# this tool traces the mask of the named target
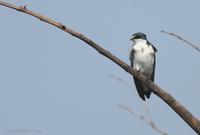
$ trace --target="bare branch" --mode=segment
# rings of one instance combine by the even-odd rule
[[[141,100],[141,99],[135,90],[132,90],[134,89],[130,86],[132,85],[130,85],[123,80],[122,78],[112,75],[111,74],[110,78],[115,80],[122,84],[132,91],[133,91],[136,96],[138,97],[139,101],[141,101],[143,102],[141,102],[145,108],[146,113],[150,116],[150,113],[148,108],[146,104],[145,105],[145,101],[144,103],[143,100]]]
[[[118,107],[127,111],[131,114],[135,116],[143,121],[147,124],[153,129],[162,135],[167,135],[167,133],[163,131],[156,125],[152,119],[148,120],[145,116],[138,113],[134,111],[132,111],[134,110],[128,107],[123,105],[119,105]]]
[[[27,9],[27,7],[19,6],[20,7],[10,4],[9,4],[0,0],[0,5],[5,6],[9,8],[11,8],[23,13],[28,14],[37,18],[56,27],[57,27],[62,30],[83,41],[93,48],[101,54],[115,63],[122,68],[127,72],[132,75],[138,79],[148,87],[153,90],[151,91],[156,94],[158,96],[166,103],[183,119],[195,132],[200,134],[200,121],[194,116],[182,105],[174,98],[168,93],[166,92],[157,85],[152,82],[152,81],[148,79],[143,75],[134,70],[133,68],[112,54],[90,39],[82,34],[75,31],[71,29],[60,23],[50,19],[37,13]]]
[[[118,107],[127,111],[131,114],[135,116],[140,119],[146,123],[153,129],[162,135],[167,135],[167,133],[163,131],[157,126],[156,125],[152,118],[149,110],[146,104],[139,98],[138,93],[137,95],[135,90],[134,92],[143,104],[145,108],[145,111],[148,116],[148,120],[143,114],[140,114],[136,112],[132,109],[129,107],[123,105],[119,105]],[[114,75],[109,76],[113,79],[114,79],[120,83],[124,85],[128,88],[133,91],[132,87],[123,80],[122,78],[114,76]]]
[[[132,85],[130,85],[127,83],[121,78],[114,75],[110,75],[110,78],[115,80],[127,87],[129,89],[133,91],[134,91],[134,92],[137,96],[136,91],[133,90],[131,86]],[[139,96],[138,95],[138,97],[139,97]]]
[[[195,49],[200,52],[200,47],[197,46],[185,39],[178,35],[174,33],[170,33],[163,30],[161,32],[175,37],[189,45]]]

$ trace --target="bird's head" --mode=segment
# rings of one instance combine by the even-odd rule
[[[146,37],[147,36],[143,33],[140,32],[133,34],[130,39],[130,40],[134,42],[138,40],[147,40]]]

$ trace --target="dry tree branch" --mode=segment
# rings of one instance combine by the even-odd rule
[[[120,105],[119,104],[118,108],[123,109],[126,111],[128,111],[130,114],[135,116],[143,121],[148,125],[154,130],[157,132],[162,135],[167,135],[167,132],[162,131],[156,124],[153,120],[150,113],[148,108],[146,104],[141,99],[140,102],[141,100],[145,108],[145,111],[149,118],[148,119],[144,116],[146,115],[140,114],[129,107],[128,106]],[[128,88],[133,91],[132,87],[121,78],[114,76],[116,75],[111,75],[110,78],[111,78],[126,86]],[[134,91],[138,98],[140,97],[136,94],[136,91]]]
[[[114,75],[112,75],[108,76],[112,79],[113,79],[117,81],[125,86],[129,89],[132,90],[137,96],[136,91],[133,90],[131,86],[132,85],[130,85],[123,80],[123,79],[118,77]],[[138,97],[139,97],[139,96],[138,95]]]
[[[143,75],[136,71],[130,66],[121,60],[117,57],[113,55],[108,51],[103,48],[99,45],[87,37],[82,34],[75,31],[58,22],[55,21],[39,14],[30,10],[28,10],[26,6],[17,6],[4,2],[0,0],[0,5],[17,10],[17,11],[22,12],[26,14],[28,14],[54,26],[66,32],[79,39],[83,41],[90,46],[100,53],[102,55],[109,59],[125,70],[127,72],[132,75],[138,79],[148,87],[153,90],[151,91],[158,96],[166,103],[183,119],[195,132],[200,134],[200,121],[194,116],[182,105],[174,98],[168,93],[166,92],[161,88]]]
[[[118,107],[127,111],[131,114],[135,116],[143,121],[147,124],[153,129],[162,135],[167,135],[167,133],[158,128],[152,119],[148,120],[145,116],[138,113],[134,111],[132,111],[134,110],[128,107],[123,105],[119,105]]]
[[[161,32],[175,37],[189,45],[195,49],[200,52],[200,47],[197,46],[187,40],[176,34],[175,33],[167,32],[163,30]]]

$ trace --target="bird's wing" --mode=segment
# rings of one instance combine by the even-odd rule
[[[153,59],[153,71],[151,75],[151,81],[155,82],[154,81],[155,71],[156,59],[155,54],[154,52]],[[146,97],[149,98],[151,94],[152,90],[148,90],[146,94]],[[157,50],[151,43],[151,45],[153,48],[156,53],[157,51]]]
[[[140,97],[145,101],[145,96],[144,98],[145,93],[143,88],[143,84],[140,82],[142,81],[140,81],[136,78],[133,76],[133,77],[137,91]],[[129,55],[130,63],[131,67],[134,67],[134,50],[132,47]]]
[[[157,52],[157,51],[156,47],[151,44],[155,52]]]
[[[151,80],[154,81],[155,71],[156,59],[155,54],[157,52],[156,46],[155,48],[148,40],[147,43],[147,44],[152,46],[152,48],[153,48],[155,53],[154,53],[153,58],[154,58],[153,65],[153,71],[151,76]]]
[[[153,64],[153,71],[151,76],[151,80],[154,81],[155,71],[156,59],[155,54],[157,51],[157,49],[151,44],[155,52],[153,56],[154,59]]]
[[[154,58],[153,67],[153,71],[151,76],[151,80],[154,81],[155,71],[156,59],[156,58],[154,53]]]
[[[142,82],[138,80],[138,79],[133,77],[137,91],[140,97],[145,101],[145,95],[144,97],[145,93],[144,88]]]
[[[152,46],[155,52],[157,52],[157,51],[156,47],[152,45],[148,40],[147,43],[147,44]]]
[[[131,67],[135,66],[133,65],[134,55],[134,49],[132,47],[129,54],[129,58]]]

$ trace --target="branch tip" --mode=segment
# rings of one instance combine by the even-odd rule
[[[167,34],[176,38],[184,42],[189,45],[195,49],[200,52],[200,47],[192,43],[187,40],[176,34],[171,32],[167,32],[163,30],[161,30],[162,33]]]

